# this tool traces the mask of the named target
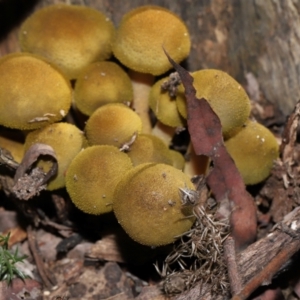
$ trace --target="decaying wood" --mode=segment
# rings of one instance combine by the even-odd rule
[[[241,290],[242,286],[241,281],[241,277],[238,271],[238,268],[236,259],[236,255],[234,239],[230,236],[229,236],[224,243],[224,254],[225,260],[227,264],[228,276],[230,284],[231,292],[233,294],[238,294]]]
[[[271,172],[271,176],[265,181],[263,186],[256,198],[256,203],[268,207],[268,213],[272,220],[276,223],[281,221],[285,215],[291,211],[300,204],[300,197],[299,188],[300,178],[299,174],[300,169],[299,162],[299,144],[297,144],[298,126],[300,118],[300,102],[299,100],[287,121],[282,135],[279,158],[275,161]]]
[[[291,257],[300,249],[300,207],[298,207],[286,216],[282,222],[277,224],[274,228],[274,230],[265,237],[248,247],[237,255],[238,272],[242,281],[242,292],[233,299],[235,300],[246,299],[258,286],[270,284],[273,277],[280,269],[284,265],[288,262]],[[187,292],[183,293],[179,296],[175,297],[176,300],[188,299],[192,300],[201,299],[209,300],[216,299],[227,299],[221,296],[210,295],[209,287],[202,288],[202,293],[199,285],[198,285]]]

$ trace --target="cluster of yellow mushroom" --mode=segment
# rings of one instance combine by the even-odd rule
[[[145,6],[132,10],[124,16],[118,28],[102,13],[94,9],[82,6],[58,4],[46,7],[32,14],[21,26],[19,40],[22,52],[4,56],[0,60],[0,125],[17,130],[25,130],[24,152],[34,143],[46,143],[54,149],[58,162],[58,173],[49,181],[48,191],[66,187],[71,199],[78,208],[87,213],[97,215],[113,211],[126,232],[137,242],[151,246],[156,246],[172,243],[176,238],[191,227],[193,222],[190,208],[182,206],[179,189],[195,190],[188,171],[183,172],[187,163],[181,153],[170,149],[170,140],[176,128],[186,126],[186,105],[183,86],[179,85],[176,95],[171,95],[160,87],[167,77],[147,86],[144,79],[154,82],[155,76],[164,74],[172,69],[164,50],[179,64],[189,55],[191,43],[187,27],[181,19],[169,10],[158,6]],[[247,184],[254,184],[266,178],[278,153],[278,147],[273,135],[265,128],[248,120],[250,113],[250,104],[247,94],[239,84],[226,73],[216,70],[200,70],[192,74],[198,98],[205,97],[221,120],[226,145]],[[74,120],[73,115],[81,114],[86,121],[82,129]],[[43,159],[37,163],[46,171],[51,167],[49,161]],[[157,124],[150,127],[149,108],[158,120]],[[252,179],[248,165],[256,168]],[[207,160],[203,160],[202,170],[206,169]],[[113,54],[115,61],[108,61]],[[5,147],[0,138],[0,147]],[[247,148],[247,153],[242,151],[243,147]],[[260,138],[248,137],[252,134]]]

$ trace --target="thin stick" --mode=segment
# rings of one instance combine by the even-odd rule
[[[35,234],[32,228],[32,226],[28,226],[27,231],[28,240],[29,246],[33,255],[38,271],[45,286],[49,289],[51,289],[55,284],[55,280],[54,278],[50,278],[50,275],[48,275],[45,269],[44,264],[38,252],[39,252],[37,247]]]
[[[224,255],[227,265],[229,279],[231,291],[231,294],[234,295],[238,294],[242,289],[242,285],[241,278],[239,274],[237,265],[235,249],[235,243],[234,239],[230,236],[225,240],[224,245]]]
[[[251,294],[254,291],[261,285],[269,282],[279,269],[300,249],[300,243],[299,239],[293,239],[290,243],[286,244],[286,248],[283,248],[276,256],[273,260],[269,262],[266,267],[245,285],[243,289],[238,295],[234,296],[231,300],[244,300],[248,298]]]

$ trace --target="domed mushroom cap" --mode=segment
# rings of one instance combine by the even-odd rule
[[[122,103],[131,102],[133,99],[133,89],[130,78],[124,70],[119,66],[116,63],[103,61],[94,63],[86,67],[79,75],[75,84],[74,94],[74,98],[76,106],[81,112],[87,115],[91,115],[97,108],[106,104],[119,102]]]
[[[162,91],[161,85],[169,78],[163,78],[155,83],[152,87],[150,91],[149,98],[149,105],[152,110],[159,121],[166,125],[173,127],[184,126],[184,120],[180,114],[178,110],[176,102],[176,98],[172,98],[167,91]]]
[[[156,246],[165,245],[174,242],[177,236],[189,230],[194,222],[194,218],[190,217],[192,212],[190,207],[183,207],[179,188],[185,188],[194,189],[193,185],[188,177],[179,170],[171,166],[163,164],[158,164],[149,163],[142,164],[130,170],[117,186],[114,195],[113,210],[120,224],[132,239],[142,244],[150,246]]]
[[[133,143],[130,147],[130,149],[127,154],[131,159],[133,163],[133,167],[143,163],[148,163],[152,162],[157,163],[163,163],[167,164],[172,165],[173,161],[170,153],[168,148],[164,142],[159,138],[155,136],[148,134],[140,134]]]
[[[275,137],[266,127],[254,121],[248,121],[243,128],[228,140],[225,143],[227,150],[235,162],[236,165],[243,178],[244,182],[249,185],[261,182],[269,176],[274,160],[278,158],[279,154],[279,147]]]
[[[112,211],[113,193],[116,186],[126,172],[132,168],[132,164],[129,158],[126,154],[119,151],[119,149],[113,146],[91,146],[78,154],[72,162],[67,171],[66,178],[66,187],[73,203],[81,210],[86,213],[98,215]]]
[[[6,131],[3,127],[0,130],[0,147],[8,151],[16,162],[21,163],[22,160],[24,155],[24,145],[23,138],[19,138],[21,132],[11,132],[11,130]]]
[[[196,90],[196,94],[197,98],[205,98],[209,103],[214,111],[220,119],[224,136],[229,138],[230,132],[236,128],[241,127],[247,120],[250,114],[250,101],[243,87],[233,78],[228,74],[222,71],[213,69],[205,69],[192,73],[194,80],[193,84]],[[187,116],[186,99],[182,95],[183,86],[179,87],[179,95],[176,100],[179,112],[185,119]]]
[[[172,165],[176,168],[180,170],[184,170],[185,163],[185,159],[183,155],[179,152],[175,150],[170,149],[169,152],[170,156],[171,154],[172,161]]]
[[[16,53],[5,56],[0,59],[0,124],[4,126],[22,130],[39,128],[62,119],[67,113],[71,104],[72,92],[70,83],[58,69],[40,57],[35,55],[23,53]]]
[[[46,144],[52,147],[56,154],[58,165],[58,171],[56,175],[50,179],[49,183],[47,187],[48,190],[55,190],[65,186],[65,174],[68,167],[71,162],[78,153],[82,150],[84,141],[84,137],[82,132],[75,126],[71,124],[67,123],[55,123],[40,129],[30,132],[26,137],[25,143],[24,147],[26,152],[33,144],[40,143]],[[38,164],[46,173],[51,167],[53,163],[45,158],[40,158]]]
[[[91,115],[86,124],[85,130],[87,138],[90,145],[111,145],[115,146],[120,147],[131,140],[134,134],[140,133],[142,128],[142,123],[141,119],[135,112],[125,105],[118,103],[113,104],[107,104],[99,108]]]
[[[187,57],[190,51],[191,42],[187,27],[180,18],[167,9],[157,6],[142,6],[131,11],[124,16],[117,31],[116,38],[113,44],[113,53],[124,65],[136,71],[143,73],[149,73],[153,75],[159,75],[166,72],[172,67],[163,51],[163,47],[176,62],[180,62]]]
[[[60,67],[69,79],[73,79],[77,77],[78,73],[81,69],[89,64],[98,60],[104,60],[110,57],[111,53],[111,45],[115,30],[111,21],[102,13],[94,9],[84,6],[58,4],[49,6],[37,11],[24,22],[20,30],[19,36],[19,40],[22,51],[30,52],[42,55],[50,61]]]

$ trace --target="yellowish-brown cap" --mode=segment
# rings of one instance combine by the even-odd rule
[[[129,143],[134,136],[135,135],[140,133],[142,128],[142,122],[140,117],[132,110],[128,106],[118,103],[113,104],[107,104],[99,108],[91,115],[86,124],[85,130],[87,139],[90,145],[112,145],[118,147],[122,147],[125,143]]]
[[[132,164],[127,154],[120,152],[119,149],[113,146],[105,146],[92,146],[79,153],[72,162],[67,171],[66,178],[66,187],[73,203],[81,210],[86,213],[97,215],[109,212],[112,210],[113,195],[115,188],[119,181],[123,178],[127,171],[132,168]]]
[[[11,130],[8,131],[1,127],[0,132],[0,147],[8,151],[16,162],[20,163],[22,161],[24,154],[24,144],[23,139],[19,139],[18,137],[19,137],[21,132],[11,132]]]
[[[213,69],[205,69],[192,73],[194,80],[193,84],[196,90],[196,94],[197,98],[205,98],[209,103],[214,111],[220,119],[224,136],[228,138],[233,130],[242,126],[247,120],[250,114],[250,101],[243,87],[233,78],[228,74],[222,71]],[[179,95],[176,100],[179,112],[185,119],[187,116],[186,99],[182,96],[183,87],[179,86]]]
[[[168,148],[164,142],[159,138],[153,135],[149,134],[140,134],[133,143],[130,147],[130,149],[127,154],[131,159],[133,163],[133,167],[143,163],[148,163],[152,162],[157,163],[163,163],[167,164],[172,165],[173,161],[170,153]]]
[[[161,87],[162,83],[166,81],[169,78],[164,78],[157,81],[152,87],[150,91],[149,98],[149,105],[152,110],[159,121],[168,126],[175,127],[184,126],[184,119],[180,114],[178,110],[176,102],[176,98],[171,98],[168,91],[163,91]]]
[[[26,136],[25,145],[24,144],[25,151],[29,149],[33,144],[40,143],[46,144],[52,147],[56,155],[58,164],[58,171],[56,175],[52,178],[51,178],[47,187],[48,190],[55,190],[65,186],[65,177],[67,169],[69,165],[76,155],[82,150],[84,141],[84,137],[83,133],[75,126],[71,124],[62,122],[60,123],[56,123],[37,130],[31,132]],[[42,167],[46,173],[48,172],[52,165],[51,161],[45,158],[41,158],[38,162],[38,166]]]
[[[14,53],[0,58],[0,124],[7,127],[24,130],[39,128],[60,120],[66,115],[70,108],[72,96],[72,90],[69,82],[61,72],[54,66],[39,56],[26,53]]]
[[[131,81],[127,74],[117,63],[103,61],[94,63],[86,67],[79,75],[75,84],[74,94],[74,98],[76,106],[81,112],[87,115],[91,115],[98,107],[111,103],[127,103],[133,101],[133,89]]]
[[[21,27],[19,35],[19,40],[22,51],[35,53],[43,56],[53,63],[60,67],[69,79],[74,79],[84,67],[93,62],[109,58],[111,54],[111,45],[115,32],[112,22],[102,13],[94,9],[84,6],[58,4],[49,6],[35,12],[25,21]]]
[[[179,152],[175,150],[171,149],[170,148],[169,152],[172,159],[172,165],[176,168],[180,170],[184,170],[185,163],[185,159],[183,155]]]
[[[188,176],[170,165],[148,163],[139,165],[128,172],[119,183],[116,188],[114,196],[113,207],[114,212],[120,224],[132,239],[142,244],[150,246],[156,246],[165,245],[174,242],[177,236],[189,230],[194,221],[190,207],[183,207],[179,188],[195,190]]]
[[[279,147],[276,139],[272,132],[261,124],[250,120],[237,133],[225,142],[227,150],[234,160],[236,165],[244,180],[245,184],[250,185],[261,182],[269,176],[275,159],[277,159],[279,155]]]
[[[189,55],[191,43],[189,33],[187,28],[183,21],[176,15],[170,11],[162,7],[156,6],[141,6],[131,11],[124,16],[117,31],[116,38],[113,44],[113,53],[124,65],[136,71],[143,73],[149,73],[153,75],[160,75],[172,68],[163,50],[163,47],[176,62],[180,62]]]

